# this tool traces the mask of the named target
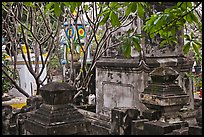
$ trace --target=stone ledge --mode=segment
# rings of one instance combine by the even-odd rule
[[[148,70],[146,71],[151,71],[155,68],[160,66],[164,66],[171,67],[179,72],[188,71],[190,70],[193,64],[193,60],[189,60],[185,57],[181,56],[168,56],[166,57],[145,57],[145,59],[141,65],[140,61],[142,61],[138,58],[118,58],[104,57],[97,61],[96,63],[96,67],[100,68],[123,69],[127,69],[129,68],[130,70],[137,71],[144,68]],[[176,68],[179,67],[179,69]],[[138,69],[139,68],[141,69]]]

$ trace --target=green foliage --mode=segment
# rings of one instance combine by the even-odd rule
[[[66,6],[66,7],[70,9],[71,13],[73,13],[75,9],[81,5],[83,3],[81,2],[63,2]]]
[[[49,11],[54,11],[54,14],[58,17],[59,17],[62,11],[61,10],[64,6],[68,8],[68,10],[69,8],[72,14],[76,8],[80,6],[81,6],[82,2],[49,2],[45,4],[45,9],[44,14],[46,14],[48,10]]]
[[[131,40],[128,38],[124,38],[124,43],[122,49],[123,52],[125,57],[128,57],[126,58],[130,57],[131,51]]]
[[[198,18],[198,17],[195,11],[195,8],[202,3],[196,2],[177,2],[173,7],[167,8],[163,11],[157,12],[153,14],[145,19],[144,24],[143,30],[149,35],[152,40],[157,36],[161,37],[160,46],[161,49],[164,45],[168,45],[172,46],[177,43],[176,33],[184,26],[188,23],[190,24],[194,24],[198,26],[200,32],[202,29],[202,25]],[[101,17],[99,25],[103,25],[107,22],[111,23],[112,27],[121,27],[120,17],[127,16],[131,14],[137,15],[141,18],[144,18],[144,14],[150,10],[148,2],[103,2],[101,3],[97,2],[97,7],[102,8],[102,12],[97,15],[97,16]],[[72,14],[77,7],[83,5],[84,10],[88,12],[92,5],[93,4],[82,4],[82,2],[45,2],[45,8],[44,12],[45,14],[49,11],[54,13],[58,17],[63,14],[61,10],[64,6],[68,8]],[[190,50],[194,50],[199,59],[200,57],[201,40],[197,38],[198,39],[191,39],[187,36],[185,36],[187,42],[184,46],[183,50],[184,54],[188,54]],[[129,37],[130,41],[124,41],[125,45],[133,45],[137,51],[141,51],[140,41],[141,40],[133,37]],[[29,6],[35,6],[34,2],[24,2],[24,5]],[[129,52],[129,46],[124,49],[126,56]],[[120,8],[124,8],[124,13],[119,10]],[[158,2],[159,6],[163,4],[163,2]],[[6,2],[2,4],[7,4]],[[130,34],[129,32],[126,33]]]
[[[60,67],[60,63],[59,59],[56,55],[52,58],[51,58],[50,62],[50,66],[52,69],[56,69]]]
[[[18,80],[18,74],[15,70],[14,72],[14,68],[8,65],[9,60],[6,59],[6,56],[9,56],[5,53],[3,53],[2,56],[2,62],[6,67],[4,69],[8,75],[10,77],[16,79],[14,80]],[[7,76],[3,73],[2,74],[2,92],[5,93],[9,91],[13,86],[12,82],[11,82]]]
[[[60,4],[57,2],[55,3],[54,4],[54,12],[57,17],[59,17],[61,12],[60,8]]]
[[[13,86],[11,82],[3,72],[2,77],[2,89],[3,93],[7,93]]]
[[[137,11],[139,17],[142,18],[144,17],[145,7],[148,5],[144,2],[129,2],[128,6],[127,4],[127,10],[126,8],[125,15],[127,16],[131,13],[135,13]]]
[[[137,10],[137,6],[136,2],[130,2],[130,3],[127,7],[125,14],[127,16],[132,12],[133,13]]]
[[[140,52],[141,51],[141,47],[139,41],[140,43],[140,41],[139,37],[134,36],[132,37],[134,46],[137,51]]]
[[[110,2],[107,6],[105,3],[103,10],[98,16],[102,16],[103,14],[103,18],[99,24],[100,25],[104,25],[108,20],[109,22],[109,17],[110,19],[110,20],[112,27],[116,27],[117,25],[117,27],[121,25],[121,22],[119,20],[119,14],[121,13],[117,12],[117,11],[120,6],[118,3],[119,2]],[[101,7],[100,5],[99,7]]]
[[[161,12],[157,12],[146,18],[145,23],[143,30],[149,35],[152,40],[156,37],[154,36],[159,36],[161,39],[160,43],[160,47],[161,49],[164,45],[168,45],[173,46],[173,45],[178,43],[178,40],[176,36],[177,32],[187,23],[194,24],[198,26],[200,31],[203,25],[199,22],[198,17],[195,11],[196,7],[201,3],[185,2],[178,2],[177,4],[169,8],[167,8],[163,11]],[[143,2],[127,2],[123,4],[127,6],[127,9],[125,10],[125,14],[127,17],[130,13],[134,13],[137,12],[137,13],[141,19],[142,18],[146,9],[149,5]],[[195,52],[195,59],[200,62],[199,60],[202,60],[200,51],[201,45],[201,39],[197,38],[196,40],[195,38],[190,40],[187,39],[187,43],[184,46],[183,50],[184,54],[188,54],[191,49]],[[141,47],[139,47],[136,39],[132,39],[135,47],[139,52]],[[127,42],[126,46],[131,44]],[[158,4],[162,4],[161,2]],[[126,51],[128,50],[123,50]]]
[[[151,39],[155,39],[153,38],[157,35],[159,35],[162,40],[160,43],[160,47],[163,47],[164,44],[168,44],[173,45],[173,43],[177,43],[176,34],[176,32],[182,28],[187,23],[194,24],[202,27],[201,23],[198,20],[198,18],[195,12],[195,8],[201,3],[195,4],[192,2],[178,2],[177,4],[172,7],[166,9],[162,12],[158,12],[152,15],[146,19],[145,26],[144,24],[143,30],[148,33]],[[190,47],[194,47],[192,48],[196,54],[199,54],[199,48],[201,48],[201,39],[196,39],[189,36],[185,36],[187,42],[184,46],[183,50],[184,54],[188,54],[191,49]]]
[[[184,46],[183,50],[184,54],[188,54],[191,48],[192,49],[193,49],[195,55],[194,56],[195,60],[198,65],[201,64],[202,60],[202,52],[201,54],[200,50],[202,47],[202,45],[199,38],[197,36],[196,37],[192,31],[190,35],[187,35],[189,34],[184,35],[184,39],[185,38],[187,42]]]
[[[192,43],[188,42],[184,45],[183,51],[185,55],[186,54],[188,53],[190,49],[190,44]]]
[[[54,2],[50,2],[48,3],[47,3],[45,7],[44,14],[46,14],[48,10],[50,10],[52,6],[53,4],[54,6]]]
[[[192,73],[186,73],[186,76],[194,81],[194,83],[195,87],[199,87],[198,88],[202,87],[202,76],[201,75],[197,75],[191,72]]]
[[[110,2],[109,5],[110,8],[115,8],[116,6],[117,4],[118,6],[118,2]]]
[[[123,45],[122,50],[125,57],[129,58],[131,53],[131,46],[134,46],[135,50],[139,52],[141,51],[141,47],[140,40],[141,36],[139,35],[131,35],[133,36],[127,35],[129,36],[125,36],[121,37],[123,38]]]
[[[145,17],[144,16],[144,15],[145,9],[144,11],[145,6],[144,3],[140,2],[138,2],[137,5],[138,16],[141,18]]]
[[[24,6],[25,5],[29,7],[34,7],[34,6],[33,2],[24,2]]]
[[[194,58],[196,62],[196,65],[201,65],[202,61],[202,53],[198,52],[200,53],[195,53]]]
[[[118,26],[120,26],[121,25],[119,21],[118,16],[113,12],[115,11],[111,11],[110,14],[111,23],[113,27]]]
[[[100,25],[104,25],[107,21],[109,17],[110,13],[110,11],[106,12],[108,13],[104,13],[104,18],[102,20],[99,24]]]

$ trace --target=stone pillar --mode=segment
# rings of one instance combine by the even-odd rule
[[[188,103],[188,100],[189,96],[185,93],[184,92],[181,87],[176,84],[175,81],[179,74],[178,73],[178,72],[169,67],[159,67],[150,73],[152,81],[149,85],[140,95],[141,101],[150,109],[154,109],[160,111],[161,111],[162,115],[166,113],[170,113],[172,112],[174,113],[179,111],[182,107]]]
[[[132,120],[137,120],[139,117],[140,113],[137,109],[131,108],[122,107],[120,108],[115,108],[111,110],[111,134],[114,135],[129,135],[131,134],[132,124]]]
[[[82,134],[86,134],[87,130],[86,129],[86,123],[82,114],[78,112],[76,108],[72,103],[72,99],[76,90],[76,88],[66,83],[52,82],[40,88],[40,93],[42,97],[43,103],[40,107],[40,108],[30,114],[30,115],[25,121],[25,128],[26,132],[30,134],[41,135],[41,134],[46,135],[63,135]]]

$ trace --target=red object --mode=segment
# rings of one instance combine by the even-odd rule
[[[200,88],[200,93],[199,97],[202,98],[202,88]]]

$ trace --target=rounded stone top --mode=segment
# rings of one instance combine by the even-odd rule
[[[73,86],[72,86],[65,82],[51,82],[43,86],[38,90],[43,91],[52,91],[50,92],[55,91],[76,91],[76,88]]]
[[[67,83],[63,82],[50,82],[39,89],[41,95],[44,103],[47,104],[51,105],[55,105],[71,103],[72,101],[72,99],[74,95],[75,91],[77,91],[75,87],[72,86]]]
[[[152,79],[153,82],[161,82],[159,83],[168,82],[174,82],[179,75],[179,73],[175,70],[170,67],[159,67],[157,68],[150,73],[150,75]]]

